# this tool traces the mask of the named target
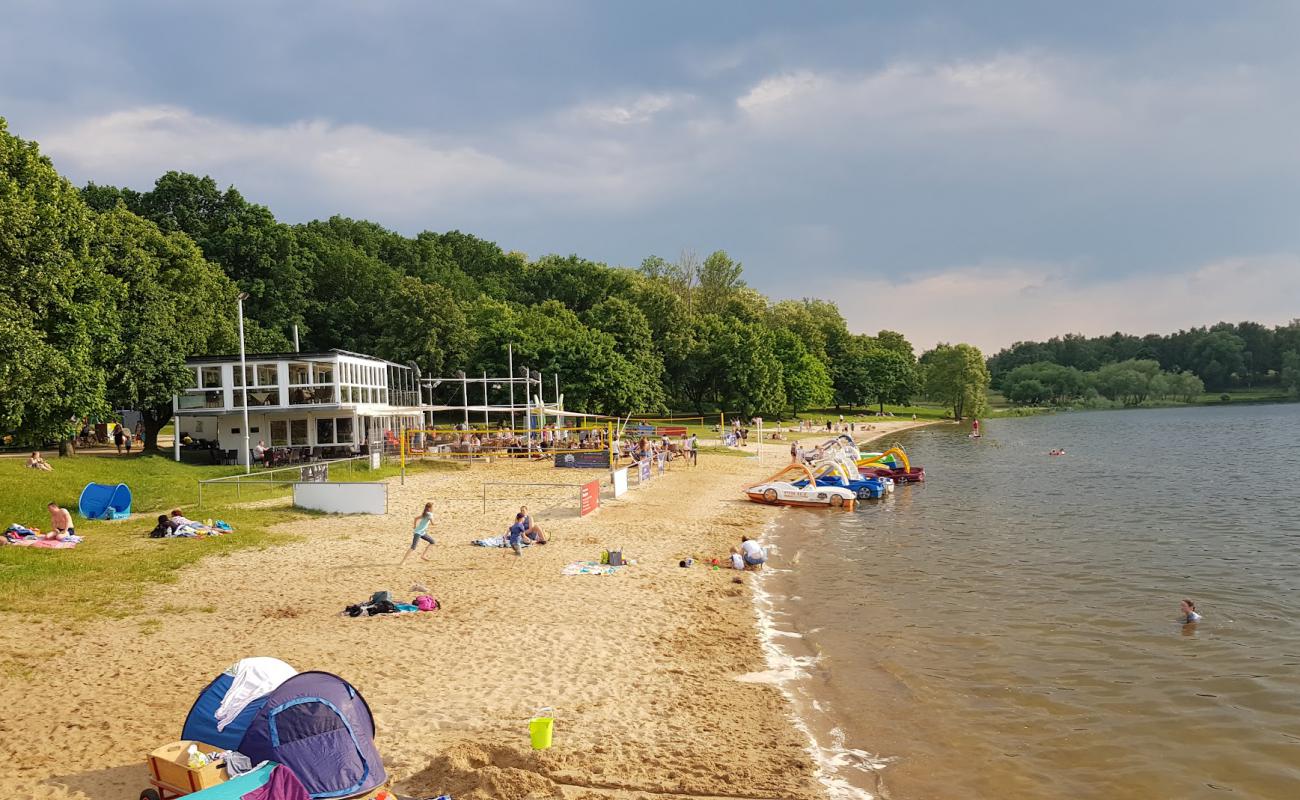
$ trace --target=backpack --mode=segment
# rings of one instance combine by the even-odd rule
[[[420,611],[435,611],[440,609],[440,604],[438,600],[429,595],[418,595],[414,600],[414,604],[418,607]]]

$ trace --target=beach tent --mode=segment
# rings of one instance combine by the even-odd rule
[[[180,738],[238,751],[249,757],[254,764],[270,759],[292,769],[313,799],[344,798],[372,791],[388,779],[374,742],[375,726],[369,707],[356,689],[338,676],[323,672],[304,672],[290,677],[269,693],[252,701],[222,730],[217,730],[216,712],[234,680],[231,674],[218,675],[199,695],[187,718]]]
[[[88,483],[83,490],[78,501],[78,510],[85,519],[122,519],[130,516],[131,511],[132,495],[130,489],[124,484],[110,485],[106,484]]]

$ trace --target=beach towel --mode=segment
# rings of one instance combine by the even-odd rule
[[[62,540],[57,540],[35,539],[27,538],[15,540],[10,540],[9,544],[16,546],[28,547],[44,549],[70,549],[75,547],[81,538],[77,537],[77,541],[72,541],[71,538]]]
[[[481,547],[502,548],[510,547],[508,537],[504,535],[473,540],[472,544]],[[531,544],[525,538],[521,537],[521,546],[526,547]]]
[[[230,722],[234,721],[250,702],[273,691],[289,678],[297,674],[295,669],[278,659],[263,657],[242,659],[229,671],[233,680],[214,716],[217,721],[217,730],[222,731]]]
[[[623,567],[603,565],[597,562],[591,561],[586,562],[574,562],[565,566],[561,573],[566,576],[583,575],[614,575]]]

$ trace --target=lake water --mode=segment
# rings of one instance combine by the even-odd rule
[[[980,441],[953,425],[923,428],[898,437],[929,479],[852,513],[789,509],[771,535],[780,550],[779,567],[761,581],[774,646],[768,658],[796,679],[785,682],[817,738],[842,797],[872,795],[908,800],[927,798],[1300,798],[1300,404],[1076,413],[987,422]],[[1185,628],[1177,620],[1180,598],[1193,597],[1205,621]]]

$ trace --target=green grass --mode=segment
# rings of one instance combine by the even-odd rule
[[[294,540],[293,536],[269,532],[274,524],[309,515],[283,508],[259,509],[236,507],[234,490],[205,490],[205,506],[196,512],[197,480],[243,473],[241,467],[194,466],[155,456],[126,458],[83,456],[51,460],[55,472],[27,470],[24,458],[0,458],[0,524],[16,522],[46,530],[50,525],[46,504],[52,500],[72,510],[78,533],[87,540],[71,550],[44,550],[0,545],[0,611],[52,613],[75,620],[102,616],[119,617],[138,612],[140,597],[153,586],[175,581],[179,572],[206,557],[218,557],[249,548],[263,549]],[[81,520],[76,511],[76,502],[85,483],[126,483],[133,492],[133,518],[116,522]],[[149,539],[146,534],[154,525],[156,515],[179,506],[190,517],[224,519],[235,528],[234,534],[204,539]],[[401,467],[387,464],[379,470],[331,468],[332,480],[375,480],[398,475]],[[289,485],[259,494],[248,487],[240,491],[242,501],[289,494]],[[408,464],[408,472],[443,469],[460,469],[462,465]],[[184,608],[186,612],[212,611],[211,607]]]

